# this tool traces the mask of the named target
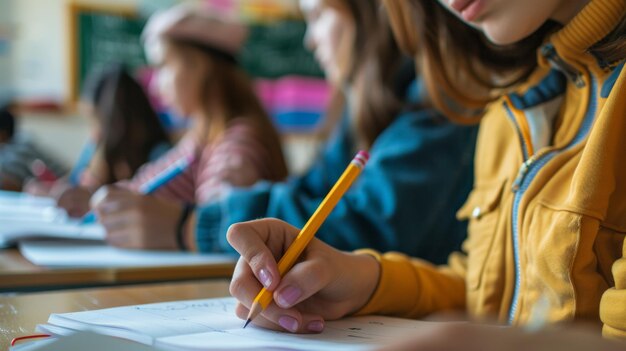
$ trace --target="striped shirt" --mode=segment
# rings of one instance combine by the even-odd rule
[[[268,136],[262,135],[249,119],[238,118],[230,122],[228,127],[224,133],[212,143],[202,145],[193,134],[188,134],[171,150],[158,160],[143,166],[131,180],[120,184],[133,190],[137,191],[141,185],[152,179],[177,161],[186,158],[192,157],[192,162],[183,173],[165,184],[153,193],[157,196],[182,202],[200,204],[215,201],[228,186],[249,186],[262,179],[274,181],[283,180],[286,176],[285,167],[281,152],[279,140],[270,140]]]

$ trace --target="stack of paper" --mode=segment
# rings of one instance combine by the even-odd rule
[[[47,324],[37,326],[39,331],[56,335],[67,335],[79,330],[90,330],[94,332],[134,341],[168,350],[245,350],[249,349],[314,350],[370,350],[396,342],[400,338],[410,335],[427,323],[418,321],[377,316],[354,317],[326,323],[325,331],[320,334],[297,335],[258,328],[252,325],[243,330],[243,321],[237,318],[234,313],[236,302],[233,298],[192,300],[122,307],[91,311],[51,315]]]
[[[0,247],[8,247],[23,239],[39,237],[48,237],[74,239],[104,240],[105,236],[104,228],[98,224],[83,224],[79,219],[70,219],[64,210],[56,207],[54,199],[9,192],[0,192]]]
[[[79,219],[70,219],[64,210],[57,207],[54,199],[0,191],[0,247],[7,247],[18,244],[22,256],[37,265],[55,268],[100,268],[184,266],[214,264],[234,264],[236,257],[222,254],[197,254],[167,251],[128,250],[108,246],[104,240],[106,236],[104,228],[98,223],[86,224]]]
[[[4,204],[14,205],[16,202],[20,204],[43,205],[53,206],[56,202],[53,198],[36,196],[31,195],[24,193],[0,190],[0,205],[6,205]]]

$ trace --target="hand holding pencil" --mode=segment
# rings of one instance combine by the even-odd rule
[[[100,222],[106,230],[106,241],[113,246],[130,249],[167,250],[174,250],[178,248],[176,233],[177,225],[183,210],[183,205],[177,202],[141,194],[134,191],[113,186],[106,186],[101,189],[93,205],[94,210],[98,217]]]
[[[231,285],[231,292],[241,303],[237,309],[238,316],[244,319],[252,319],[254,324],[271,328],[280,328],[293,332],[314,333],[323,331],[325,319],[335,319],[354,312],[366,303],[374,290],[378,280],[378,264],[373,257],[340,252],[314,238],[314,234],[360,172],[359,166],[354,160],[315,213],[301,231],[281,221],[270,219],[247,222],[232,226],[228,234],[228,241],[242,256],[237,265]],[[249,315],[254,302],[256,306],[253,315]],[[277,265],[276,259],[281,259]]]

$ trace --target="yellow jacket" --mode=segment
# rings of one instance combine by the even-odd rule
[[[458,218],[470,218],[468,238],[461,253],[452,253],[446,266],[436,267],[426,262],[395,253],[380,255],[371,251],[381,262],[382,271],[378,287],[368,304],[358,314],[378,313],[417,318],[444,309],[464,309],[474,317],[493,317],[512,324],[524,324],[539,316],[553,322],[581,319],[604,323],[604,335],[626,337],[626,263],[624,243],[626,232],[626,73],[623,62],[603,63],[586,50],[614,29],[626,12],[626,0],[593,0],[568,24],[553,36],[538,50],[539,66],[526,84],[491,105],[481,123],[475,159],[475,186],[466,203],[458,212]],[[547,312],[539,313],[536,307],[541,304],[549,306]]]

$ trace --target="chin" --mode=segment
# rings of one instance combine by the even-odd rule
[[[484,29],[483,31],[486,37],[494,44],[503,46],[513,44],[523,39],[526,35],[522,35],[505,30],[494,30]]]
[[[535,23],[525,23],[524,28],[518,28],[518,30],[511,30],[512,24],[508,23],[504,25],[498,24],[498,25],[486,23],[480,26],[482,31],[491,42],[497,45],[509,45],[520,41],[531,35],[541,24],[535,25]]]

